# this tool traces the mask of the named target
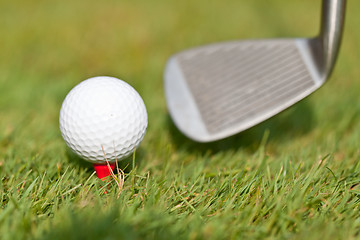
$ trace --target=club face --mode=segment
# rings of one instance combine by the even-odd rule
[[[312,50],[316,41],[308,39],[281,39],[279,40],[261,40],[221,43],[188,50],[175,55],[168,61],[165,71],[165,91],[168,108],[175,125],[187,136],[195,141],[204,142],[214,141],[233,135],[249,128],[271,117],[299,101],[320,87],[326,79],[319,70],[320,60]]]

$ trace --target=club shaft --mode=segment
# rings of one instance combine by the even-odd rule
[[[319,38],[319,43],[321,46],[323,61],[322,66],[323,74],[327,77],[330,75],[336,61],[336,60],[340,45],[342,36],[344,21],[345,14],[346,0],[323,0],[322,5],[322,13],[321,26]]]

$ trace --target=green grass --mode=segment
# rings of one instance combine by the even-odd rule
[[[234,39],[311,36],[317,33],[320,8],[320,1],[238,1],[177,1],[173,0],[75,1],[32,1],[0,1],[0,239],[256,239],[360,239],[360,107],[359,93],[360,85],[360,37],[358,16],[360,2],[348,1],[346,23],[343,42],[336,68],[329,82],[314,94],[288,110],[262,124],[231,138],[209,144],[199,144],[186,139],[175,127],[168,116],[162,85],[163,68],[169,55],[185,48],[203,44]],[[135,156],[135,168],[130,168],[132,159],[119,163],[125,172],[125,182],[121,190],[114,180],[110,183],[108,194],[104,194],[103,183],[97,179],[90,165],[78,158],[67,149],[58,129],[58,117],[61,104],[68,91],[83,79],[99,75],[109,75],[121,78],[135,87],[144,99],[149,115],[149,125],[147,133]]]

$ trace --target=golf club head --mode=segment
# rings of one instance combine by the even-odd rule
[[[168,60],[164,75],[164,86],[168,109],[173,120],[178,129],[191,139],[201,142],[209,142],[225,138],[247,129],[275,115],[309,95],[321,86],[329,76],[335,63],[340,44],[344,19],[345,0],[323,0],[321,30],[319,36],[315,38],[253,40],[218,43],[187,50],[174,55]]]

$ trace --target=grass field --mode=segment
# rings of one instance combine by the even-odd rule
[[[184,137],[174,126],[167,112],[162,83],[162,74],[166,60],[173,53],[189,47],[221,41],[254,38],[295,37],[308,37],[316,35],[319,27],[320,1],[290,1],[282,0],[262,1],[228,0],[223,1],[127,0],[118,1],[70,0],[38,1],[0,1],[0,239],[321,239],[360,239],[360,67],[360,38],[359,23],[360,1],[348,1],[344,38],[336,68],[328,83],[314,94],[277,116],[260,125],[228,139],[208,144],[195,143]],[[108,194],[103,194],[103,183],[97,179],[90,164],[78,158],[67,149],[58,127],[58,119],[61,103],[70,89],[82,80],[96,75],[108,75],[120,78],[131,84],[144,99],[149,114],[149,125],[147,133],[135,156],[135,168],[131,158],[120,163],[126,174],[122,189],[112,180]]]

